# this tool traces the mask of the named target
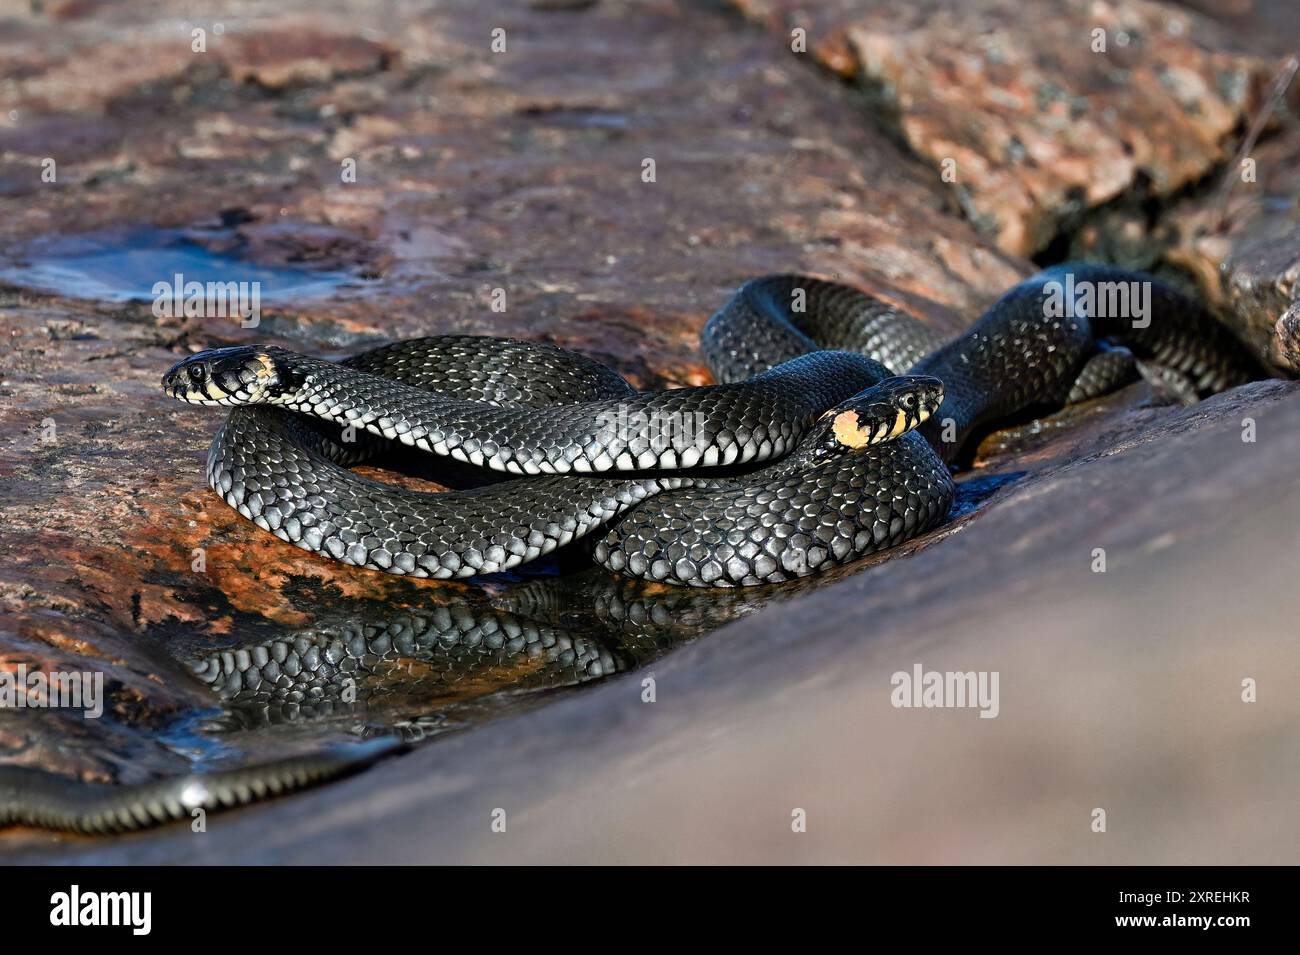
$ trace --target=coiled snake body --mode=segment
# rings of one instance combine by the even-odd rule
[[[511,568],[590,534],[596,561],[621,575],[696,587],[744,586],[797,579],[896,544],[942,522],[954,497],[949,468],[975,430],[1004,418],[1049,410],[1108,391],[1134,373],[1136,359],[1187,398],[1203,396],[1265,374],[1234,338],[1193,300],[1144,274],[1074,263],[1047,270],[1014,287],[966,332],[946,344],[917,320],[850,287],[807,277],[778,275],[749,282],[704,326],[703,353],[719,385],[639,394],[608,367],[553,346],[491,338],[449,337],[397,342],[334,364],[265,345],[218,349],[184,359],[163,377],[165,392],[185,402],[236,406],[212,443],[208,464],[209,483],[239,513],[300,548],[359,566],[417,577],[467,577]],[[87,831],[117,830],[187,816],[193,806],[232,805],[347,773],[403,746],[400,740],[380,739],[334,748],[296,760],[132,788],[82,786],[29,769],[0,769],[0,823],[21,822]],[[372,481],[347,469],[395,441],[509,475],[512,479],[467,491],[427,495]],[[200,675],[229,694],[263,693],[292,647],[255,647],[243,669],[208,662]],[[1144,315],[1117,314],[1081,291],[1125,287],[1145,291]],[[383,633],[358,648],[358,660],[377,653]],[[275,693],[304,693],[292,679]],[[597,654],[598,672],[615,663]]]
[[[398,342],[336,364],[270,346],[243,346],[200,353],[179,363],[163,378],[165,391],[184,402],[238,406],[212,443],[208,467],[209,483],[240,513],[294,545],[350,564],[416,577],[467,577],[510,569],[596,531],[595,559],[615,572],[681,586],[742,586],[789,581],[894,545],[941,522],[954,495],[948,468],[974,429],[1007,416],[1054,407],[1107,390],[1133,370],[1133,354],[1105,344],[1116,338],[1200,395],[1242,382],[1258,372],[1239,345],[1198,304],[1151,277],[1091,264],[1050,269],[1013,288],[968,331],[945,345],[922,323],[848,286],[800,276],[776,276],[750,282],[707,323],[703,335],[704,355],[720,384],[641,394],[605,366],[553,346],[499,339],[454,336]],[[345,467],[392,441],[521,478],[438,496],[395,488],[355,475]],[[1075,289],[1141,282],[1150,292],[1146,322],[1089,309],[1080,297],[1052,308],[1056,287]]]

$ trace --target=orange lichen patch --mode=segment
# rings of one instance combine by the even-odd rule
[[[70,636],[67,632],[67,624],[46,619],[29,617],[24,621],[21,631],[25,637],[39,639],[50,646],[67,653],[89,658],[104,658],[105,654],[101,650],[92,640]]]
[[[855,78],[859,72],[859,64],[846,31],[836,30],[813,42],[812,51],[817,60],[826,67],[845,79]]]
[[[286,592],[292,579],[308,578],[342,597],[384,601],[395,607],[408,606],[421,587],[438,582],[412,582],[402,578],[341,564],[303,551],[248,522],[207,490],[185,494],[177,506],[148,510],[146,524],[122,539],[137,561],[146,555],[153,560],[155,570],[188,577],[197,588],[210,588],[220,593],[231,607],[286,626],[306,626],[312,615],[296,608]],[[140,625],[173,617],[203,623],[209,632],[228,632],[229,618],[210,619],[208,609],[190,603],[178,596],[173,587],[150,589],[142,587],[135,618]],[[195,569],[201,551],[201,570]],[[183,512],[189,520],[178,519]]]
[[[732,0],[735,6],[752,19],[763,19],[777,32],[789,34],[791,49],[799,53],[811,52],[817,61],[843,78],[850,79],[857,75],[859,65],[843,29],[826,29],[824,23],[818,22],[814,25],[806,15],[792,15],[764,0]],[[802,36],[795,38],[795,29],[802,30]],[[801,40],[806,45],[802,47],[796,45],[796,39]]]
[[[75,620],[53,617],[44,613],[18,613],[6,617],[7,628],[17,642],[0,649],[0,670],[15,672],[21,663],[30,671],[59,672],[91,671],[103,673],[106,689],[111,688],[105,701],[107,709],[126,723],[140,716],[174,711],[193,704],[196,688],[185,681],[177,681],[174,673],[153,661],[136,657],[135,639],[110,622],[103,624],[84,618]],[[66,634],[70,627],[82,629],[87,635],[86,640],[72,640]],[[72,722],[87,731],[78,714]]]
[[[446,679],[446,664],[434,665],[430,661],[403,658],[393,661],[392,666],[367,684],[379,687],[388,687],[397,692],[411,692],[413,684],[424,701],[445,705],[474,699],[510,686],[519,686],[544,670],[550,663],[544,655],[533,655],[525,652],[490,666],[478,666],[457,672],[454,679]],[[429,690],[434,688],[438,690],[433,696],[428,695]]]
[[[653,581],[628,579],[627,584],[631,591],[638,596],[646,597],[665,594],[678,594],[682,593],[682,588],[675,586]]]
[[[103,604],[117,625],[134,630],[132,601],[142,599],[144,591],[157,589],[138,581],[142,568],[137,556],[124,549],[101,545],[60,532],[35,531],[27,538],[29,546],[25,553],[16,557],[11,565],[11,575],[21,578],[26,585],[44,594],[58,595],[84,611],[86,604]]]
[[[710,371],[701,363],[694,363],[678,368],[678,376],[684,386],[693,387],[708,385],[714,383],[714,379]]]
[[[409,490],[427,493],[444,493],[452,489],[448,486],[432,480],[413,475],[403,474],[376,467],[361,466],[355,469],[358,474],[380,482],[394,485]]]

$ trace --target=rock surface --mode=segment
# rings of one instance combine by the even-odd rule
[[[1300,306],[1296,306],[1300,256],[1300,190],[1294,160],[1300,135],[1300,82],[1280,102],[1270,99],[1300,39],[1300,28],[1289,0],[1246,0],[1230,5],[1187,2],[1185,10],[1161,3],[1005,2],[859,4],[846,0],[810,7],[792,0],[732,0],[746,15],[764,24],[786,45],[797,45],[800,29],[810,57],[865,90],[874,123],[907,145],[951,188],[961,211],[1002,249],[1024,256],[1063,251],[1161,271],[1203,295],[1271,367],[1291,376],[1300,370]],[[1235,155],[1240,132],[1260,121],[1262,137],[1250,155]],[[1096,29],[1104,31],[1105,51],[1097,49]],[[1027,40],[1022,24],[1035,25]]]
[[[553,10],[471,3],[358,15],[345,2],[249,4],[222,22],[189,22],[176,4],[70,5],[7,15],[0,33],[0,260],[17,263],[0,288],[0,551],[0,666],[103,671],[111,703],[106,719],[0,711],[0,755],[84,780],[134,782],[221,762],[203,725],[228,713],[180,664],[191,656],[295,635],[339,616],[361,620],[514,598],[510,581],[478,590],[364,574],[307,556],[244,522],[204,488],[203,458],[220,416],[165,400],[157,379],[179,356],[213,345],[262,340],[332,357],[390,338],[465,331],[522,336],[583,349],[648,388],[705,382],[694,342],[704,319],[748,276],[800,269],[853,282],[952,332],[1034,267],[1026,260],[1087,207],[1131,195],[1146,175],[1164,196],[1222,164],[1269,61],[1243,55],[1196,15],[1145,3],[1104,5],[1106,23],[1141,27],[1131,89],[1071,58],[1043,65],[1083,21],[1076,3],[1041,3],[1046,34],[995,33],[982,53],[961,33],[1004,8],[982,2],[930,20],[852,20],[829,7],[814,22],[843,25],[840,47],[810,29],[815,54],[836,70],[872,70],[909,94],[904,119],[868,114],[860,96],[788,50],[782,4],[744,4],[782,37],[726,11],[661,1]],[[1123,859],[1271,860],[1285,849],[1281,762],[1295,695],[1272,686],[1254,707],[1236,703],[1241,675],[1294,672],[1281,534],[1293,525],[1297,399],[1290,384],[1258,383],[1189,410],[1164,405],[1143,385],[985,442],[957,522],[806,594],[758,595],[703,610],[644,594],[646,612],[684,621],[634,663],[738,615],[738,622],[655,664],[660,703],[641,705],[639,678],[620,679],[444,740],[337,787],[222,818],[203,841],[173,830],[105,846],[25,831],[2,834],[8,851],[82,851],[94,858],[320,859],[323,831],[383,858],[586,858]],[[46,255],[44,240],[86,233],[116,244],[174,233],[220,261],[348,278],[333,295],[275,300],[252,329],[228,319],[157,316],[146,301],[87,300],[22,286],[24,266]],[[888,672],[915,663],[1004,671],[1004,717],[903,712],[888,707]],[[1270,292],[1216,297],[1258,349],[1275,347],[1264,326],[1292,288],[1266,242],[1275,219],[1242,217],[1228,252]],[[485,709],[493,691],[537,676],[527,659],[407,694],[401,716],[452,700]],[[1050,146],[1056,106],[1037,114],[1034,93],[1056,81],[1062,104],[1097,96],[1083,119],[1108,110],[1105,133],[1079,126],[1033,164],[1006,144]],[[487,846],[474,835],[494,792],[510,792],[513,841]],[[1088,812],[1112,799],[1130,835],[1088,844]],[[930,165],[957,143],[966,211]],[[1242,609],[1180,600],[1227,580]],[[807,803],[817,823],[791,848],[790,808]],[[1278,134],[1262,143],[1280,176],[1296,142]],[[101,267],[96,282],[159,281],[146,260],[138,275]],[[295,736],[255,729],[247,746],[293,749]],[[1104,578],[1086,571],[1094,547],[1107,547],[1114,568]],[[1254,823],[1221,816],[1225,806],[1251,806]],[[1244,418],[1256,419],[1257,444],[1240,441]],[[1184,808],[1160,817],[1157,794]],[[921,96],[942,75],[943,97]]]
[[[733,0],[747,15],[767,23],[793,46],[792,31],[803,31],[807,50],[824,65],[867,90],[874,111],[951,187],[969,216],[1006,251],[1023,256],[1038,253],[1090,211],[1134,191],[1153,199],[1169,197],[1211,172],[1231,154],[1231,139],[1268,72],[1268,60],[1232,51],[1228,35],[1204,17],[1157,2],[1096,3],[1084,0],[977,0],[955,4],[932,0],[862,4],[847,0],[811,5],[794,0]]]
[[[1300,148],[1300,123],[1289,117],[1279,134],[1259,144],[1212,196],[1176,205],[1168,218],[1172,241],[1163,258],[1193,273],[1239,335],[1276,368],[1291,377],[1300,371],[1300,176],[1294,160]]]
[[[1057,462],[1000,489],[983,510],[944,529],[906,556],[894,555],[803,598],[726,627],[653,665],[658,700],[644,704],[639,674],[616,679],[525,716],[507,718],[300,798],[222,817],[202,836],[166,831],[82,847],[71,859],[91,862],[700,862],[1279,863],[1295,861],[1296,720],[1293,571],[1300,495],[1292,464],[1300,450],[1300,386],[1265,381],[1184,409],[1092,410],[1093,426],[1057,438]],[[892,707],[893,673],[926,670],[999,671],[1000,711],[982,720],[975,709],[919,710]],[[1242,702],[1242,680],[1258,681],[1258,703]],[[806,810],[807,832],[791,833],[793,810]],[[507,834],[490,831],[496,808],[507,813]],[[1243,442],[1243,417],[1255,419],[1257,442]],[[1106,832],[1091,831],[1097,808],[1106,811]],[[1097,547],[1106,551],[1106,573],[1095,573]]]

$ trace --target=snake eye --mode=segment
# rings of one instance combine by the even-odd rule
[[[203,381],[207,376],[207,370],[205,366],[199,363],[188,366],[188,373],[191,380],[197,383]]]
[[[902,396],[901,401],[902,406],[906,408],[913,408],[916,404],[916,395],[908,393]]]

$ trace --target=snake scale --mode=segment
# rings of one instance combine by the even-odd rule
[[[550,345],[460,335],[397,342],[336,363],[269,346],[241,346],[198,353],[177,364],[164,378],[165,392],[184,402],[236,406],[211,445],[208,482],[239,513],[297,547],[357,566],[417,577],[465,578],[507,570],[592,534],[595,559],[614,572],[670,584],[713,587],[762,585],[802,577],[892,546],[939,523],[954,495],[948,468],[977,428],[1011,416],[1054,408],[1112,387],[1137,358],[1158,365],[1198,396],[1249,380],[1259,371],[1231,335],[1193,300],[1149,276],[1081,263],[1045,271],[1010,290],[971,329],[945,345],[919,321],[851,287],[800,276],[774,276],[750,282],[706,324],[701,342],[717,385],[642,393],[595,361]],[[398,489],[356,475],[345,466],[376,452],[387,441],[518,478],[448,495]],[[1151,291],[1146,324],[1072,308],[1069,314],[1051,315],[1050,292],[1068,274],[1073,287],[1141,282]]]
[[[1072,263],[1045,270],[1012,288],[966,331],[946,343],[922,322],[850,286],[804,276],[769,276],[746,283],[703,327],[702,352],[717,385],[640,393],[606,366],[552,345],[483,337],[448,336],[393,343],[336,363],[262,345],[214,349],[183,359],[163,377],[164,392],[179,400],[233,408],[210,446],[209,484],[243,516],[300,548],[360,567],[417,577],[464,578],[510,569],[586,536],[596,562],[621,576],[694,587],[741,587],[800,579],[897,544],[943,522],[954,497],[950,468],[980,430],[1001,421],[1045,412],[1109,391],[1142,369],[1186,398],[1197,398],[1266,375],[1252,357],[1199,303],[1148,275],[1096,264]],[[34,770],[0,769],[0,823],[20,822],[85,831],[112,831],[185,816],[192,805],[231,805],[343,774],[401,747],[393,740],[369,740],[294,761],[130,788],[71,786]],[[369,480],[349,469],[399,443],[507,476],[496,484],[443,494],[425,494]],[[229,694],[255,693],[291,648],[257,648],[241,665],[208,663],[200,677]],[[1147,306],[1139,317],[1098,307],[1080,289],[1144,288]],[[376,651],[365,642],[356,659]]]
[[[535,579],[487,599],[475,589],[439,592],[427,608],[395,612],[382,602],[323,617],[282,637],[198,652],[186,661],[189,671],[222,702],[224,713],[209,721],[226,741],[236,734],[308,723],[315,739],[332,729],[347,736],[290,757],[132,784],[76,782],[33,766],[0,766],[0,824],[21,824],[93,834],[123,832],[245,804],[350,774],[456,726],[464,709],[484,706],[486,699],[474,695],[482,687],[521,692],[572,687],[637,668],[670,647],[799,592],[818,578],[762,593],[664,588],[649,594],[636,583],[592,568],[575,574]]]

